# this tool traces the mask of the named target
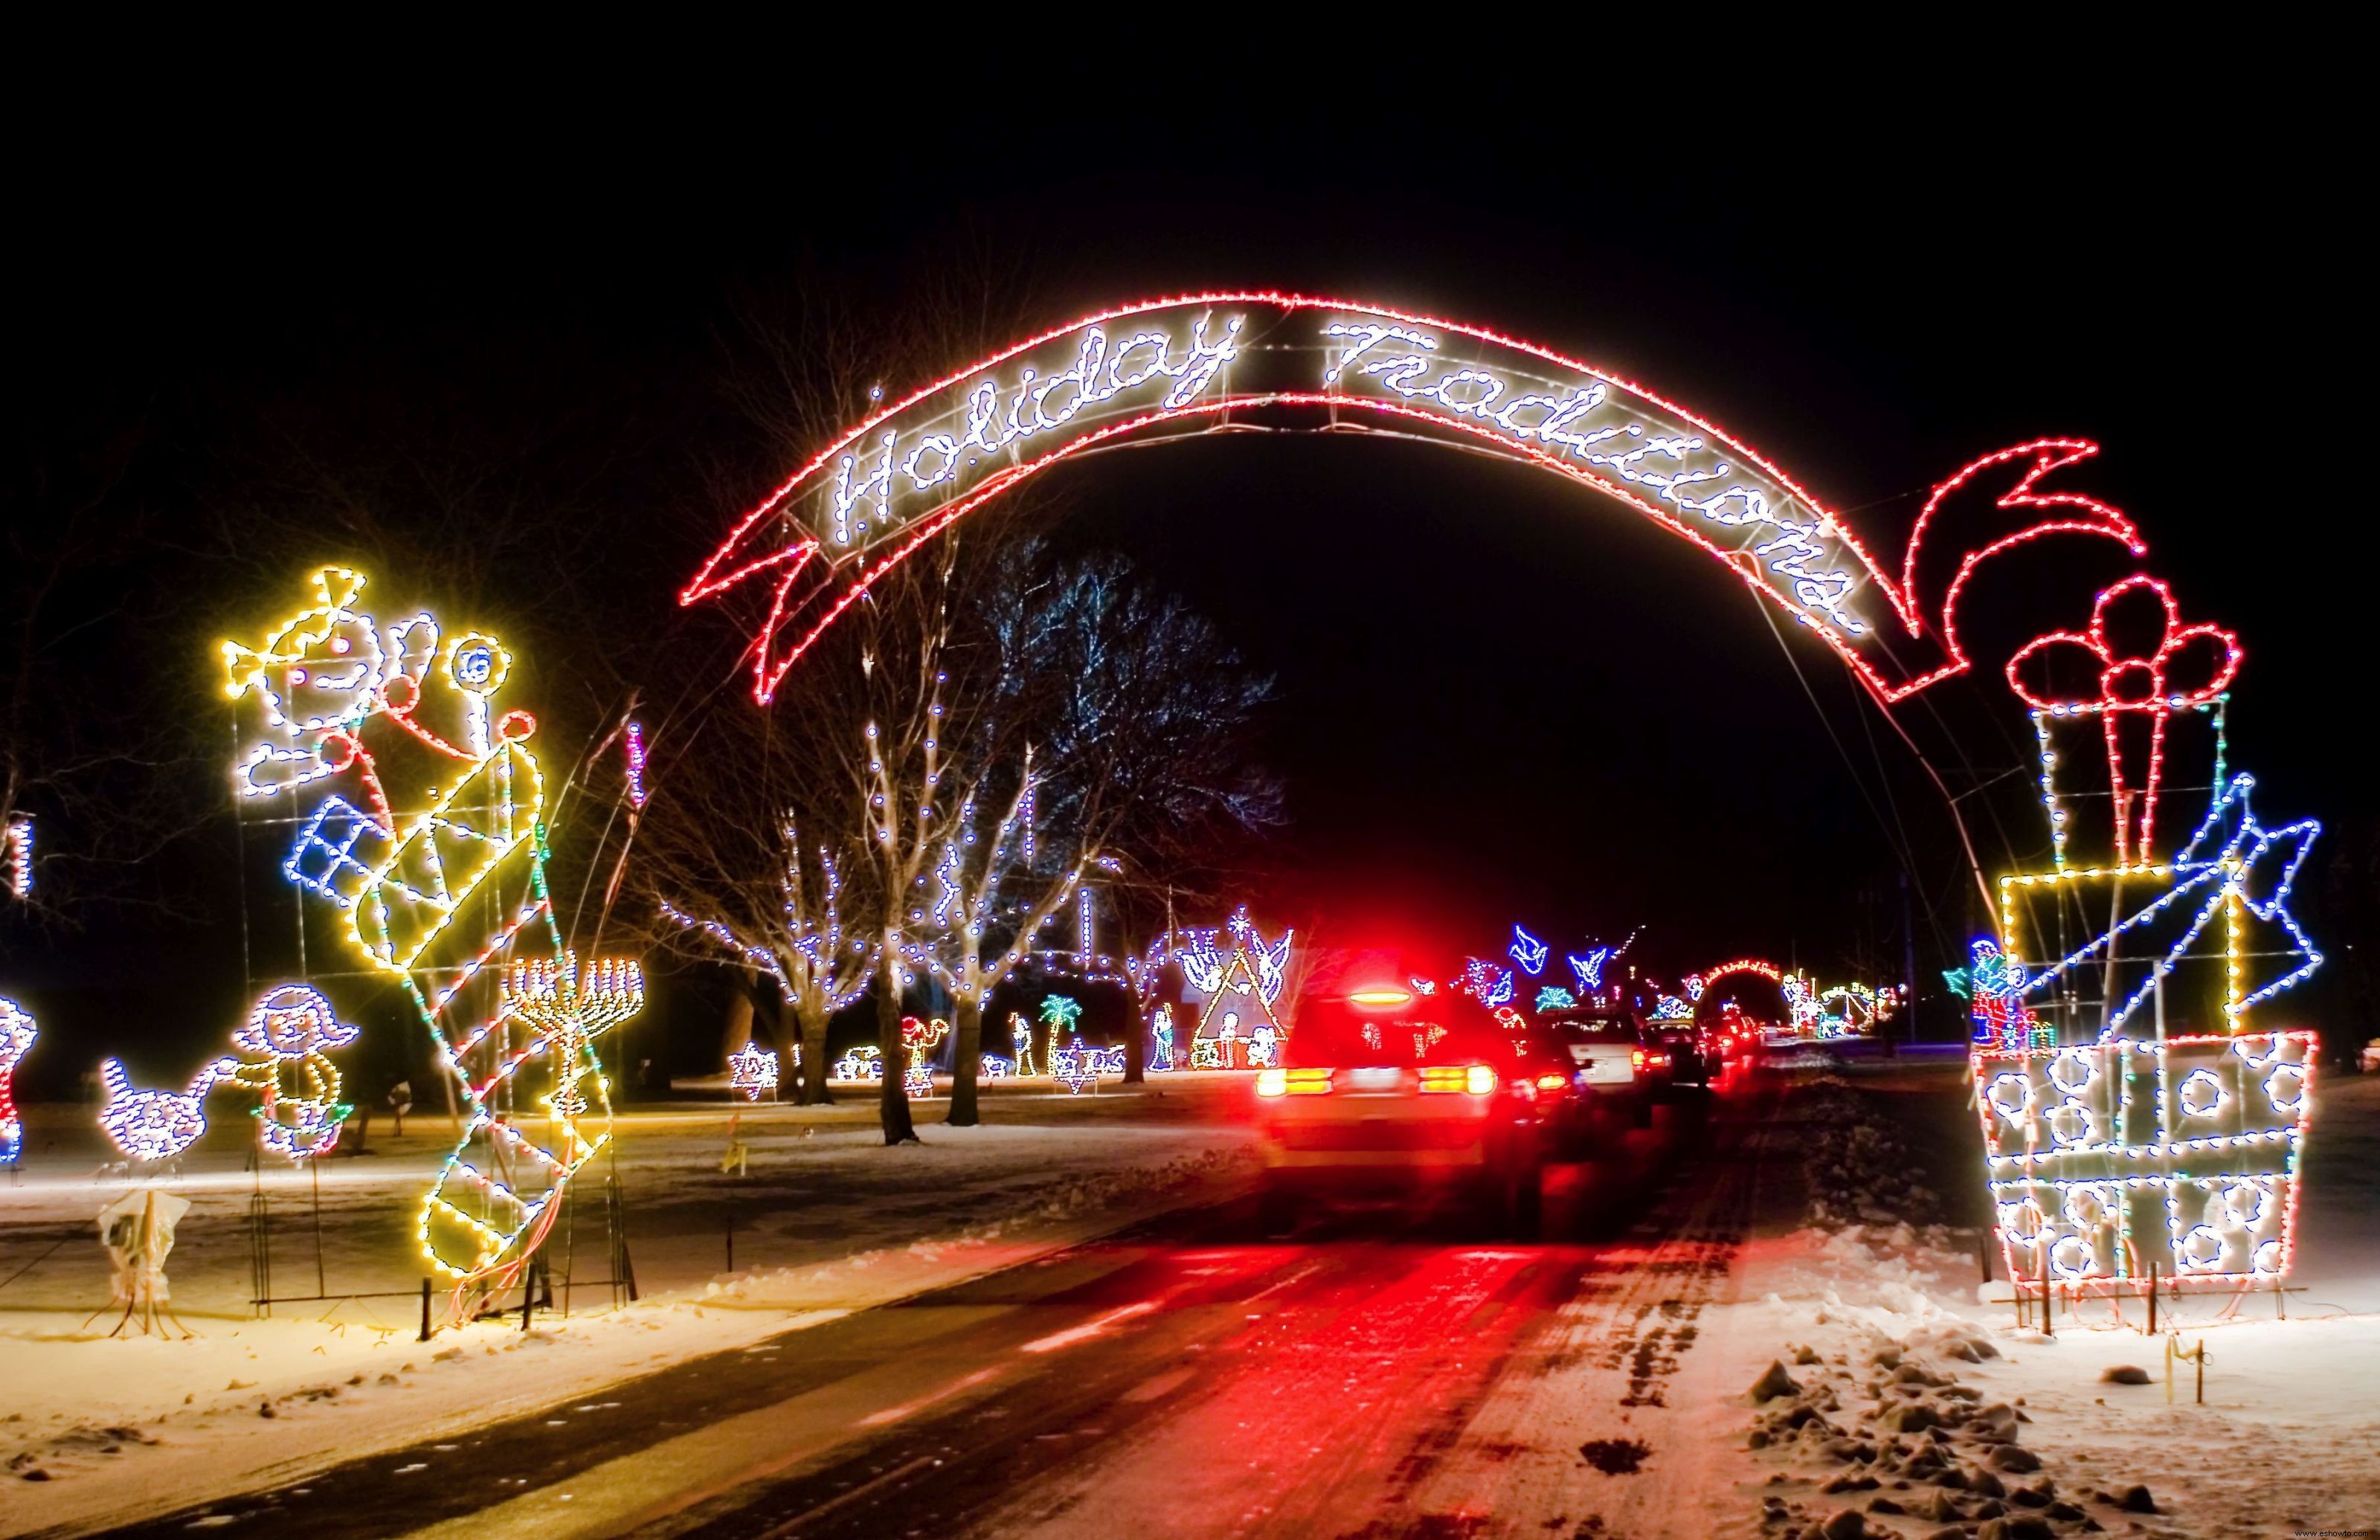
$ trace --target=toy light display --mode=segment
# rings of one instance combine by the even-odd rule
[[[1549,953],[1548,945],[1516,924],[1513,928],[1513,940],[1507,952],[1524,972],[1533,976],[1542,974]]]
[[[1009,1017],[1011,1039],[1015,1051],[1015,1073],[1024,1076],[1035,1075],[1031,1023],[1020,1013],[1012,1013]]]
[[[367,578],[350,568],[326,567],[313,575],[309,601],[256,640],[223,643],[227,695],[243,711],[233,780],[243,799],[289,798],[300,832],[282,868],[304,897],[336,908],[350,952],[365,966],[395,979],[419,1016],[465,1100],[464,1134],[422,1201],[417,1231],[436,1271],[481,1295],[504,1289],[544,1239],[572,1175],[608,1139],[609,1093],[593,1039],[640,1005],[643,983],[633,964],[600,960],[582,968],[560,945],[545,877],[542,773],[528,745],[537,724],[528,713],[495,709],[514,659],[497,639],[478,631],[448,636],[435,617],[420,612],[384,627],[360,606]]]
[[[34,1019],[15,1001],[0,996],[0,1164],[14,1164],[21,1155],[23,1129],[20,1115],[13,1097],[13,1078],[17,1067],[39,1036]]]
[[[1542,1012],[1575,1007],[1577,1000],[1570,989],[1557,986],[1544,986],[1538,989],[1536,1000],[1536,1010]]]
[[[101,1073],[106,1097],[98,1119],[101,1128],[128,1159],[152,1164],[177,1158],[207,1131],[204,1099],[214,1085],[232,1076],[240,1067],[238,1060],[221,1058],[202,1067],[184,1092],[134,1089],[123,1064],[112,1057],[102,1061]]]
[[[310,986],[278,986],[261,996],[231,1041],[246,1056],[226,1079],[258,1095],[261,1104],[254,1110],[261,1146],[297,1162],[334,1148],[344,1122],[353,1108],[340,1100],[342,1078],[324,1052],[354,1042],[358,1029],[338,1021],[327,999]]]
[[[761,1049],[748,1039],[743,1049],[729,1057],[730,1089],[744,1092],[747,1100],[758,1101],[765,1091],[773,1098],[779,1083],[780,1062],[776,1053]]]

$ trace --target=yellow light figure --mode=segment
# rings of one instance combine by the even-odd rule
[[[544,873],[542,774],[528,745],[536,722],[526,711],[494,715],[491,704],[514,661],[495,637],[470,631],[440,647],[437,619],[417,613],[385,631],[354,606],[367,580],[348,568],[325,568],[313,577],[313,603],[253,644],[224,643],[228,693],[261,712],[259,743],[242,750],[235,779],[243,796],[287,795],[298,802],[301,834],[283,867],[292,882],[341,907],[353,950],[366,965],[402,981],[467,1101],[464,1135],[423,1203],[418,1230],[431,1265],[457,1284],[458,1310],[471,1308],[465,1294],[502,1291],[542,1242],[570,1176],[608,1138],[609,1096],[592,1039],[639,1007],[643,983],[635,964],[605,960],[582,968],[558,944]]]

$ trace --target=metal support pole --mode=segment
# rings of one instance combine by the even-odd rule
[[[2042,1330],[2045,1337],[2054,1337],[2054,1311],[2051,1291],[2050,1244],[2045,1238],[2043,1243],[2040,1280],[2042,1291]]]
[[[2157,1335],[2158,1303],[2157,1298],[2157,1266],[2152,1261],[2149,1265],[2148,1284],[2148,1316],[2147,1332],[2151,1335]]]
[[[429,1342],[432,1338],[431,1313],[432,1281],[426,1277],[421,1280],[420,1302],[420,1317],[419,1341]]]

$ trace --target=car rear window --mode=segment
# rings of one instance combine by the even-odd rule
[[[1355,1067],[1500,1061],[1515,1057],[1515,1036],[1468,997],[1442,995],[1418,998],[1405,1006],[1388,1009],[1359,1008],[1339,998],[1302,1000],[1283,1050],[1283,1062],[1292,1067]]]
[[[1565,1043],[1604,1043],[1634,1045],[1638,1040],[1638,1031],[1633,1020],[1625,1016],[1597,1015],[1593,1016],[1562,1016],[1550,1019],[1545,1025],[1546,1031],[1557,1040]]]

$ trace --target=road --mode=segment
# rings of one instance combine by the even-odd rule
[[[1710,1303],[1725,1298],[1760,1188],[1766,1096],[1737,1089],[1698,1121],[1670,1111],[1617,1162],[1558,1170],[1548,1200],[1548,1243],[1516,1247],[1466,1236],[1464,1217],[1358,1211],[1316,1217],[1282,1241],[1259,1236],[1252,1202],[1176,1215],[1096,1244],[615,1388],[590,1400],[337,1468],[280,1491],[173,1515],[124,1533],[278,1534],[538,1536],[638,1533],[729,1537],[931,1534],[1249,1535],[1694,1533],[1676,1521],[1679,1493],[1710,1486],[1708,1419],[1672,1396]]]

